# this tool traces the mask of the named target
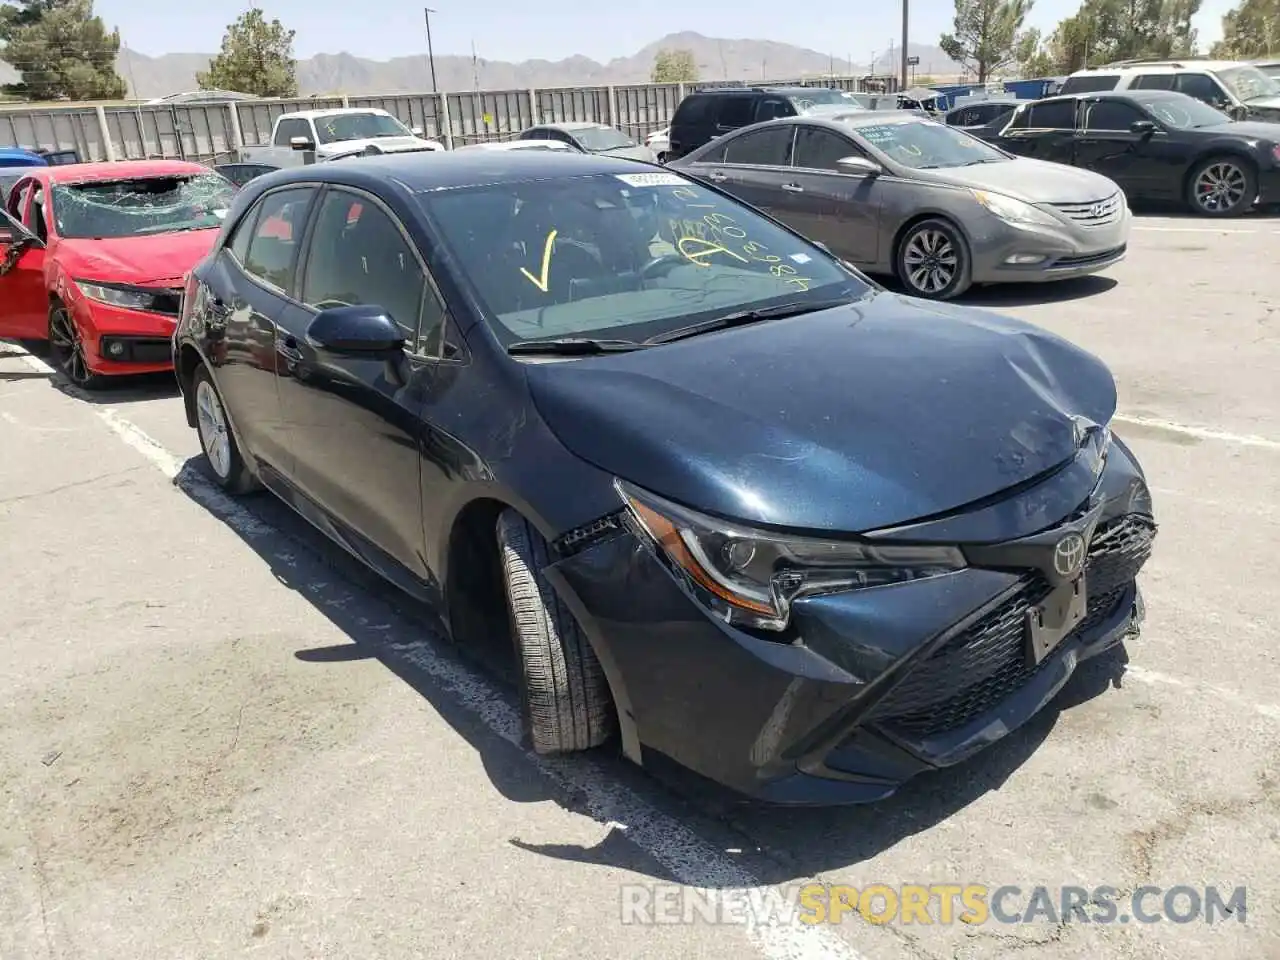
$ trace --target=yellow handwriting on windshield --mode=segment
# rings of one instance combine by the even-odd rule
[[[542,259],[540,276],[535,277],[527,268],[521,267],[520,272],[544,294],[549,290],[549,270],[555,238],[558,231],[554,229],[547,234]]]
[[[721,244],[698,237],[685,236],[678,239],[677,248],[686,259],[700,267],[710,267],[707,259],[718,253],[723,253],[743,263],[750,263],[748,259],[733,251]]]

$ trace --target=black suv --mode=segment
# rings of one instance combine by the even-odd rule
[[[799,115],[816,106],[841,106],[853,110],[865,109],[851,95],[837,89],[816,87],[726,87],[700,90],[686,96],[678,106],[671,124],[667,159],[676,159],[705,144],[715,137],[747,125],[776,118]]]

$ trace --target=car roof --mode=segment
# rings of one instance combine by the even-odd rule
[[[315,164],[289,168],[269,174],[259,182],[267,189],[296,182],[319,182],[344,185],[373,191],[390,181],[413,193],[420,193],[499,183],[514,183],[538,179],[556,179],[602,174],[634,174],[645,170],[666,171],[664,167],[635,160],[570,152],[534,150],[494,150],[488,151],[424,152],[358,157],[340,164]]]
[[[368,107],[353,107],[349,108],[333,108],[291,112],[280,115],[284,117],[306,119],[316,119],[330,116],[363,113],[370,113],[390,116],[389,112],[380,108]]]
[[[113,181],[155,177],[186,175],[214,172],[209,167],[192,162],[176,160],[138,160],[57,165],[34,168],[52,184],[77,183],[99,181]]]
[[[1144,62],[1140,61],[1123,61],[1075,71],[1069,77],[1132,73],[1136,72],[1149,73],[1169,72],[1173,73],[1197,70],[1212,72],[1251,65],[1234,61],[1220,60],[1198,60],[1191,58],[1185,58],[1180,60],[1176,59]]]

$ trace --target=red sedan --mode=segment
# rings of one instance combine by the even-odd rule
[[[179,313],[185,276],[210,250],[237,189],[222,176],[201,165],[177,161],[132,161],[32,168],[9,192],[6,211],[0,221],[0,339],[48,340],[54,364],[75,384],[91,389],[113,375],[163,372],[172,369],[170,340]]]

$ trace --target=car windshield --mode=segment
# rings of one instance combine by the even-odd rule
[[[852,126],[853,133],[892,161],[912,169],[934,169],[967,166],[981,163],[1008,160],[1005,154],[954,127],[928,119],[921,118],[902,121]]]
[[[643,172],[536,179],[419,194],[420,203],[441,234],[459,270],[473,288],[498,338],[504,343],[577,337],[642,340],[738,311],[860,298],[872,288],[815,246],[743,206],[675,174]]]
[[[52,210],[59,236],[69,239],[130,237],[174,232],[220,228],[238,189],[226,178],[214,173],[54,185]]]
[[[1144,98],[1138,95],[1134,100],[1146,109],[1157,119],[1168,126],[1178,129],[1190,129],[1214,126],[1230,122],[1231,118],[1226,114],[1197,99],[1187,96],[1174,98],[1162,97]]]
[[[608,127],[589,127],[569,131],[582,145],[586,150],[598,152],[637,146],[634,141],[618,130]]]
[[[851,105],[857,106],[857,102],[847,93],[835,89],[815,88],[800,94],[792,95],[788,98],[799,112],[804,112],[816,106],[841,105],[847,107]]]
[[[1259,69],[1265,74],[1273,80],[1280,78],[1280,63],[1273,63],[1260,66]]]
[[[326,144],[338,142],[379,138],[412,136],[411,131],[397,120],[389,115],[370,112],[364,113],[347,113],[318,117],[314,121],[320,143]]]
[[[1280,95],[1280,83],[1256,67],[1249,65],[1241,65],[1217,72],[1217,77],[1240,101],[1245,102],[1263,97]]]

